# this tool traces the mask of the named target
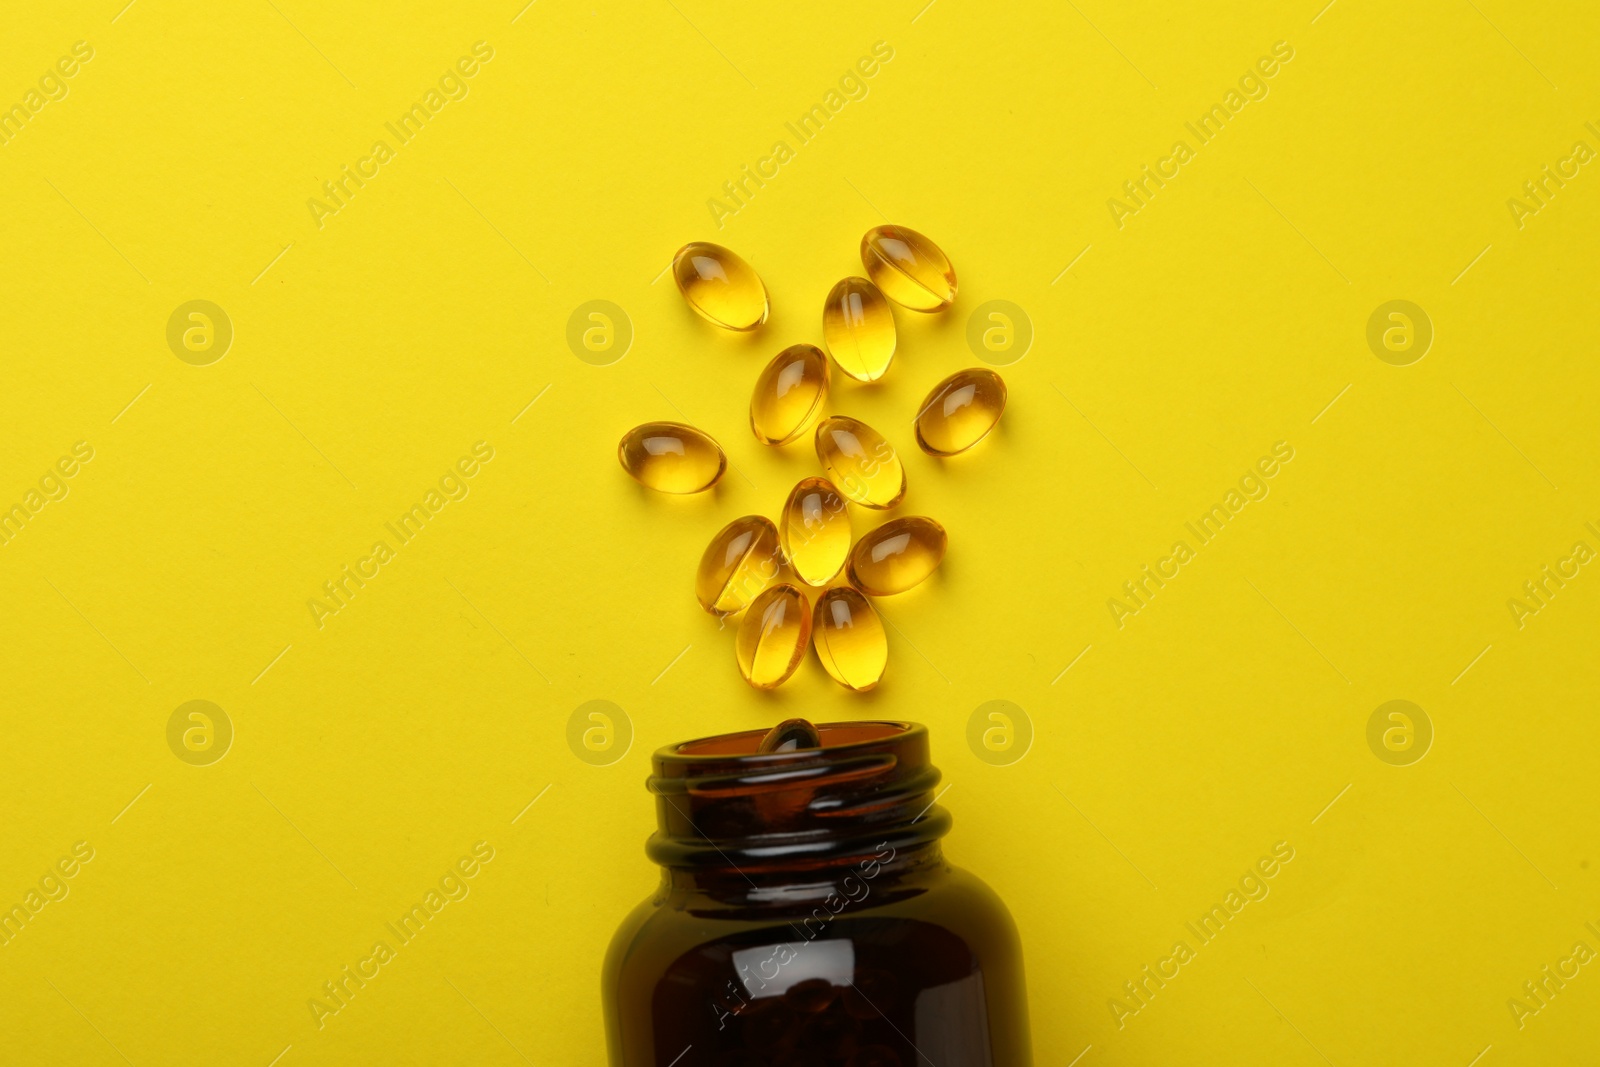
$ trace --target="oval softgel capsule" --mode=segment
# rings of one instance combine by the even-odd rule
[[[868,532],[852,548],[848,562],[849,579],[856,588],[871,596],[887,596],[904,592],[925,580],[938,568],[946,553],[947,535],[941,524],[926,516],[905,516],[890,521]]]
[[[827,479],[813,476],[801,480],[790,493],[783,507],[778,526],[784,554],[793,572],[806,584],[815,587],[825,586],[841,571],[848,555],[851,542],[851,525],[844,498]]]
[[[865,382],[877,381],[886,373],[894,357],[897,341],[895,322],[889,303],[877,285],[865,278],[851,277],[838,281],[826,298],[823,317],[824,339],[835,365],[850,378]]]
[[[888,645],[883,623],[865,596],[853,588],[842,586],[826,591],[814,606],[812,635],[814,648],[826,672],[839,684],[855,691],[869,691],[879,683],[887,666]]]
[[[1007,393],[1004,382],[996,372],[982,368],[970,368],[951,375],[935,385],[919,408],[915,424],[916,437],[920,447],[929,454],[943,457],[955,455],[970,449],[990,433],[998,423],[1006,405]]]
[[[819,348],[809,344],[796,344],[785,349],[772,359],[757,378],[750,401],[750,421],[752,432],[760,442],[770,445],[787,444],[799,438],[817,417],[826,401],[829,385],[828,361]]]
[[[753,267],[731,250],[709,242],[693,242],[682,247],[673,258],[672,271],[677,288],[692,308],[703,317],[718,326],[735,331],[751,331],[762,325],[768,316],[769,302],[765,286]]]
[[[750,605],[740,623],[735,642],[736,660],[741,674],[751,686],[763,689],[775,688],[790,677],[803,659],[809,644],[813,625],[811,611],[805,596],[797,586],[785,583],[766,588]]]
[[[730,615],[742,610],[761,593],[781,569],[782,562],[776,526],[764,516],[748,515],[734,520],[717,533],[704,552],[696,572],[696,597],[706,611],[716,615]]]
[[[661,492],[675,494],[693,494],[711,488],[722,476],[726,468],[726,457],[717,443],[709,434],[682,423],[662,421],[642,424],[628,431],[618,444],[618,459],[624,470],[641,484]]]
[[[858,505],[878,509],[893,508],[903,498],[906,490],[906,479],[903,466],[892,445],[877,431],[861,421],[845,416],[829,416],[818,424],[815,436],[816,453],[829,479],[844,497]]]
[[[922,234],[903,226],[883,225],[869,230],[862,238],[860,252],[868,276],[886,296],[905,307],[922,312],[939,312],[953,303],[957,292],[957,280],[951,261],[940,248]]]

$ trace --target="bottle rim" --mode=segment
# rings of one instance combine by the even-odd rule
[[[825,743],[819,748],[767,753],[757,752],[757,746],[768,730],[764,728],[705,736],[660,747],[654,753],[657,776],[669,768],[685,768],[689,765],[714,761],[748,760],[757,765],[788,762],[815,757],[817,753],[879,745],[888,740],[926,735],[928,731],[923,724],[908,721],[883,719],[879,720],[855,720],[814,724]],[[828,735],[847,730],[854,731],[868,730],[882,727],[882,732],[852,740],[828,741]],[[726,749],[709,746],[727,745]]]

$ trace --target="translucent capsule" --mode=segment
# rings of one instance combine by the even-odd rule
[[[896,330],[892,311],[882,291],[868,279],[851,277],[838,282],[828,294],[823,313],[824,338],[831,356],[842,372],[859,381],[876,381],[885,374],[894,356],[896,345]]]
[[[797,586],[785,583],[768,588],[753,601],[740,623],[735,642],[736,659],[742,676],[754,687],[768,689],[778,686],[791,676],[805,655],[812,629],[812,616],[806,597]]]
[[[846,416],[830,416],[817,425],[815,444],[817,455],[833,485],[850,501],[869,508],[885,509],[893,507],[903,498],[906,487],[904,469],[894,449],[883,436],[866,424]]]
[[[779,445],[791,442],[802,434],[821,410],[827,395],[829,380],[827,360],[821,350],[811,344],[796,344],[785,349],[770,361],[758,377],[750,401],[750,422],[753,433],[764,444]]]
[[[924,312],[939,311],[953,303],[957,290],[957,279],[949,259],[930,239],[903,226],[883,225],[869,230],[861,240],[861,256],[869,277],[886,296],[905,307]]]
[[[726,459],[717,442],[705,433],[685,424],[663,421],[642,424],[628,431],[617,445],[619,462],[625,471],[643,485],[661,492],[680,494],[696,493],[708,489],[720,479],[726,469]]]
[[[769,308],[767,292],[759,276],[747,262],[727,248],[707,242],[692,242],[677,251],[672,266],[675,282],[689,305],[704,318],[721,327],[742,331],[754,330],[766,321]]]
[[[822,747],[820,735],[815,726],[805,718],[792,718],[779,723],[766,733],[757,747],[757,753],[785,752]]]
[[[917,442],[924,451],[936,456],[949,456],[963,452],[979,442],[997,425],[1005,406],[1007,395],[1005,384],[998,374],[988,369],[972,368],[956,372],[937,384],[921,406],[915,424]]]
[[[814,606],[813,643],[820,661],[829,675],[838,683],[852,690],[863,691],[872,689],[880,681],[887,662],[887,641],[882,621],[868,601],[860,592],[847,586],[827,590]]]
[[[808,585],[819,587],[825,585],[836,576],[843,567],[850,548],[851,528],[845,500],[828,480],[820,477],[808,477],[797,484],[788,496],[779,519],[779,532],[784,554],[795,574]]]
[[[945,555],[947,540],[946,532],[938,522],[923,516],[907,516],[892,520],[868,532],[852,548],[848,563],[848,577],[855,587],[872,596],[885,596],[903,592],[922,582],[937,569]]]
[[[702,607],[713,615],[729,615],[744,609],[777,574],[781,566],[777,532],[773,523],[763,516],[751,515],[736,519],[717,533],[703,554],[696,574],[696,595]]]

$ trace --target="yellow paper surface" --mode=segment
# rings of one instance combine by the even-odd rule
[[[6,1062],[176,1064],[603,1063],[598,967],[614,926],[652,887],[648,753],[672,741],[804,716],[906,718],[929,724],[955,822],[946,853],[999,890],[1022,930],[1039,1064],[1586,1064],[1600,1015],[1600,915],[1595,867],[1600,517],[1594,324],[1600,201],[1596,10],[1582,3],[1028,4],[410,3],[103,1],[18,6],[0,39],[3,224],[0,440],[0,589],[4,602],[0,905],[23,908],[0,948]],[[859,264],[860,234],[886,220],[929,234],[955,261],[961,293],[944,315],[899,314],[900,352],[880,386],[836,382],[831,407],[882,428],[906,460],[910,490],[899,512],[937,517],[951,544],[936,578],[882,605],[892,644],[885,682],[865,697],[842,691],[811,658],[781,691],[752,692],[690,585],[701,547],[730,518],[775,510],[816,461],[807,445],[769,450],[748,433],[748,391],[765,359],[792,342],[821,343],[821,298]],[[773,316],[754,337],[724,334],[689,313],[664,272],[676,247],[696,238],[734,247],[766,280]],[[614,447],[632,424],[688,420],[722,441],[731,469],[711,494],[669,500],[624,477]],[[988,362],[1011,390],[1000,430],[970,455],[938,462],[915,448],[910,418],[943,375]],[[1227,922],[1208,942],[1189,929],[1218,906]],[[419,904],[428,922],[406,942],[394,929]]]

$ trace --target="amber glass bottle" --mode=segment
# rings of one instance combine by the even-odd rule
[[[612,1067],[824,1067],[1027,1067],[1031,1062],[1021,951],[1007,908],[983,882],[944,861],[939,843],[952,820],[933,800],[940,773],[930,764],[927,728],[903,721],[811,725],[799,719],[773,730],[730,734],[669,746],[656,752],[648,789],[657,796],[658,828],[646,851],[664,869],[660,888],[625,919],[611,943],[602,974],[607,1036]]]

